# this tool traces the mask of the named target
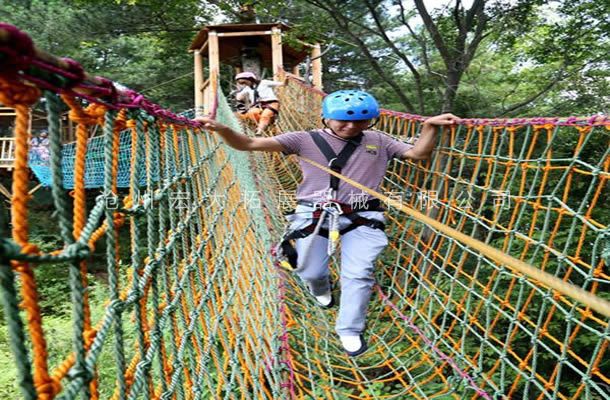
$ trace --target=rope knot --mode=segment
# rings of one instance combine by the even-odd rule
[[[41,252],[40,251],[39,247],[31,243],[28,243],[24,245],[21,250],[21,253],[28,254],[38,254]]]
[[[125,129],[126,127],[126,120],[127,122],[126,113],[126,109],[121,109],[117,114],[115,118],[114,128],[114,132],[119,132]]]
[[[78,124],[85,125],[92,125],[96,124],[96,119],[88,115],[81,110],[76,109],[72,108],[69,113],[69,119]]]
[[[21,253],[21,247],[16,243],[12,240],[7,238],[0,238],[0,259],[9,260],[14,259],[17,255]]]
[[[126,209],[130,209],[134,206],[134,202],[132,197],[130,193],[129,195],[126,196],[123,201],[123,207]]]
[[[81,242],[74,242],[70,247],[69,252],[67,255],[75,259],[82,260],[87,258],[91,255],[92,251],[89,245]]]
[[[53,399],[56,395],[56,394],[60,392],[62,387],[58,380],[53,378],[49,378],[41,383],[36,385],[36,390],[40,399]]]
[[[61,97],[70,108],[69,117],[72,121],[82,125],[103,125],[103,122],[106,110],[107,110],[105,106],[97,104],[90,104],[84,110],[81,105],[73,96],[62,94]]]
[[[73,121],[79,124],[86,125],[103,125],[103,118],[107,109],[104,106],[96,104],[90,104],[86,109],[72,108],[69,113],[69,118]]]
[[[86,74],[83,67],[76,61],[70,58],[65,57],[61,59],[65,64],[65,75],[70,79],[67,83],[64,88],[71,88],[77,85],[82,82],[86,78]]]
[[[95,338],[97,334],[97,330],[95,329],[89,329],[85,331],[83,335],[85,343],[88,345],[91,345],[95,339]]]
[[[125,222],[125,214],[117,212],[114,216],[114,221],[115,227],[120,226],[122,226]]]
[[[13,107],[20,105],[24,105],[28,106],[35,103],[40,98],[41,94],[40,90],[37,87],[21,83],[15,80],[8,80],[0,76],[0,102],[6,106]]]
[[[90,382],[93,376],[89,370],[86,366],[87,365],[76,365],[72,368],[71,368],[67,376],[69,380],[72,380],[81,379],[85,382]]]
[[[99,125],[103,125],[103,120],[107,109],[104,105],[93,103],[85,108],[85,112],[91,117],[96,119]]]

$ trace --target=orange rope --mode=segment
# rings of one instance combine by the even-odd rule
[[[22,248],[22,253],[37,253],[37,248],[29,243],[28,224],[29,176],[29,172],[27,163],[30,132],[29,131],[30,111],[29,106],[39,99],[40,94],[39,90],[33,87],[6,81],[0,76],[0,103],[15,108],[16,114],[14,137],[15,137],[15,156],[12,191],[13,195],[12,200],[11,218],[12,224],[12,237]],[[34,382],[39,399],[44,400],[50,400],[60,391],[60,385],[49,376],[47,360],[48,356],[46,342],[42,325],[42,319],[34,273],[29,263],[13,261],[11,265],[20,275],[22,284],[21,291],[23,299],[21,306],[26,312],[33,350]]]

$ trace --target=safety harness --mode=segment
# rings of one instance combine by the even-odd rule
[[[333,255],[339,237],[361,226],[367,226],[374,229],[384,230],[385,226],[383,222],[363,217],[357,213],[363,211],[384,211],[378,199],[370,200],[362,204],[354,206],[338,202],[334,198],[338,191],[340,179],[334,175],[330,175],[330,188],[329,195],[325,202],[315,203],[304,201],[298,201],[299,205],[314,207],[312,223],[304,228],[296,230],[286,230],[283,235],[279,244],[272,249],[272,253],[276,259],[278,265],[289,270],[294,270],[298,267],[297,263],[298,255],[294,244],[295,240],[305,238],[311,235],[319,235],[329,239],[327,251],[329,255]],[[349,140],[338,155],[333,150],[326,140],[316,131],[308,132],[319,149],[327,159],[329,168],[336,173],[340,174],[350,158],[362,141],[363,134]],[[350,224],[342,230],[338,229],[340,215],[350,219]],[[328,216],[329,221],[328,228],[322,228],[322,224]],[[302,256],[305,260],[307,254]],[[304,260],[301,264],[305,264]]]

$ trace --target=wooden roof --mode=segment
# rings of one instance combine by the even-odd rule
[[[209,31],[216,31],[219,35],[220,62],[225,64],[234,65],[240,65],[241,61],[240,56],[241,51],[244,46],[255,48],[262,59],[262,67],[272,68],[271,34],[244,36],[223,36],[224,33],[265,32],[270,32],[273,27],[277,27],[283,32],[290,30],[290,27],[281,23],[268,23],[266,24],[232,24],[212,25],[206,26],[200,30],[192,42],[189,48],[190,52],[205,48]],[[294,67],[304,60],[311,50],[307,47],[303,46],[299,49],[289,46],[285,42],[282,47],[284,67],[288,69]],[[207,51],[202,51],[202,56],[207,57]]]

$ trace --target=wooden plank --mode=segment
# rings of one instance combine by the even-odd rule
[[[42,187],[42,183],[39,183],[39,184],[29,191],[28,194],[31,195],[33,194]]]
[[[305,42],[299,39],[295,39],[297,43],[298,43],[306,47],[313,48],[315,47],[315,45]]]
[[[70,142],[75,140],[75,130],[73,121],[68,117],[68,128],[69,140]]]
[[[283,55],[281,37],[281,29],[274,27],[272,30],[271,43],[272,41],[272,59],[273,75],[275,80],[279,80],[279,71],[283,69]]]
[[[199,51],[201,53],[205,53],[205,51],[208,45],[208,40],[206,40],[200,48]]]
[[[206,86],[203,90],[203,108],[201,112],[203,114],[205,114],[209,109],[209,100],[210,96],[209,91],[210,93],[209,86]]]
[[[273,34],[273,31],[250,31],[246,32],[226,32],[218,33],[217,36],[220,37],[237,37],[250,36],[269,35]],[[275,29],[277,28],[272,28]]]
[[[200,116],[202,113],[204,105],[203,90],[203,60],[200,51],[194,51],[194,90],[195,116]]]
[[[312,59],[312,79],[314,87],[320,90],[323,90],[322,79],[322,68],[321,51],[320,44],[316,44],[313,48],[311,53]]]
[[[207,106],[205,110],[207,114],[211,111],[210,108],[214,104],[214,100],[216,96],[215,90],[216,86],[214,80],[218,78],[220,69],[219,48],[218,36],[216,31],[210,31],[208,34],[208,39],[209,43],[208,47],[209,65],[209,74],[212,84],[207,88],[209,97]]]
[[[4,138],[0,138],[0,159],[4,162],[9,162],[12,164],[14,160],[14,145],[15,139],[12,137],[8,137]]]

